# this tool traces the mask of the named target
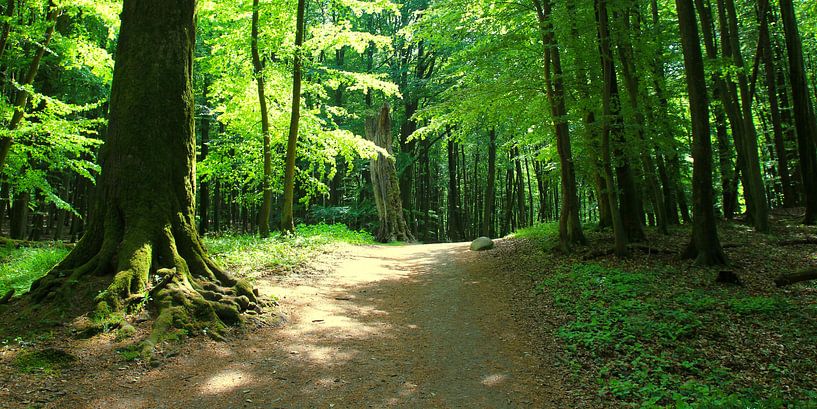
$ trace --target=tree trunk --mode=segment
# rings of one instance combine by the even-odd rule
[[[703,60],[695,15],[692,0],[676,0],[686,74],[693,133],[692,153],[694,162],[693,167],[693,236],[687,255],[695,259],[698,265],[711,265],[724,264],[726,260],[719,241],[714,210],[714,194],[712,186],[712,161],[709,119],[709,111]]]
[[[610,213],[613,227],[615,252],[618,257],[623,257],[629,254],[627,246],[629,236],[624,224],[623,218],[618,205],[618,189],[613,174],[611,136],[612,132],[623,132],[623,129],[614,129],[619,115],[617,111],[618,98],[615,68],[613,63],[610,42],[606,0],[595,0],[596,14],[603,75],[603,90],[602,94],[603,106],[602,141],[602,153],[606,192],[610,206]],[[619,177],[627,177],[620,173]]]
[[[384,243],[394,241],[415,241],[408,227],[403,212],[399,183],[396,171],[395,162],[393,155],[390,110],[388,104],[384,104],[376,118],[366,118],[365,129],[367,138],[386,151],[387,155],[379,152],[377,158],[370,161],[370,171],[379,218],[379,227],[375,236],[377,240]]]
[[[284,189],[280,230],[286,233],[293,233],[295,228],[293,214],[296,152],[299,126],[302,77],[302,46],[304,41],[305,19],[305,0],[298,0],[296,36],[295,43],[295,53],[293,65],[293,82],[291,116],[286,155]]]
[[[640,83],[634,59],[633,45],[629,41],[623,41],[619,35],[620,40],[618,45],[619,57],[621,61],[625,85],[628,93],[629,103],[632,110],[638,137],[637,141],[643,145],[640,155],[644,176],[653,204],[653,210],[657,219],[658,231],[664,234],[668,234],[664,202],[659,183],[654,162],[652,158],[650,146],[654,145],[653,141],[648,141],[645,132],[645,119],[639,103],[640,89]],[[631,8],[622,13],[621,18],[623,25],[627,30],[626,38],[640,38],[642,34],[638,23],[634,29],[630,21]]]
[[[755,229],[762,233],[770,232],[769,221],[769,211],[765,188],[762,176],[758,148],[757,135],[752,112],[752,97],[750,92],[740,45],[736,13],[734,0],[718,0],[725,5],[727,21],[730,30],[723,31],[723,43],[731,42],[731,52],[725,52],[723,56],[733,58],[735,64],[738,69],[738,84],[741,100],[743,127],[743,145],[747,186],[743,186],[747,193],[747,206]]]
[[[513,154],[512,155],[517,177],[516,178],[516,185],[517,219],[518,223],[516,227],[521,228],[527,227],[527,213],[526,206],[524,174],[523,175],[520,156],[518,147],[514,147],[512,150]]]
[[[760,27],[760,38],[762,58],[765,66],[765,79],[768,92],[769,106],[774,137],[774,149],[776,153],[777,167],[780,178],[783,197],[783,207],[789,208],[795,206],[796,200],[796,195],[791,179],[783,131],[783,122],[778,99],[779,95],[777,87],[777,71],[772,48],[768,22],[770,9],[769,0],[759,0],[759,9],[766,12],[759,15]]]
[[[453,242],[461,241],[464,237],[463,226],[462,207],[460,203],[460,190],[458,180],[458,144],[452,140],[447,141],[448,163],[448,238]]]
[[[491,237],[495,236],[494,225],[494,212],[496,197],[495,191],[496,169],[496,133],[495,129],[491,129],[489,133],[487,182],[486,187],[483,221],[481,232],[482,236]]]
[[[195,44],[195,0],[179,0],[171,7],[161,0],[124,0],[111,97],[108,133],[100,156],[102,171],[97,183],[97,192],[86,233],[70,254],[47,275],[33,284],[31,294],[33,302],[62,302],[70,309],[88,306],[87,301],[93,300],[97,317],[115,316],[140,308],[146,302],[157,315],[153,332],[145,346],[151,347],[173,328],[219,336],[228,325],[241,323],[241,311],[260,309],[259,304],[250,283],[230,277],[207,256],[195,227],[195,164],[194,101],[192,90],[193,49]],[[98,275],[106,277],[107,287],[100,292]]]
[[[204,161],[209,153],[210,125],[210,114],[208,106],[207,108],[208,86],[206,79],[203,88],[204,111],[201,116],[201,138],[200,161]],[[199,198],[198,202],[199,216],[199,234],[203,236],[209,229],[209,184],[201,181],[199,188]]]
[[[551,0],[532,0],[537,13],[540,34],[542,39],[544,50],[544,76],[547,96],[551,110],[552,119],[557,141],[557,149],[560,161],[562,210],[560,215],[559,226],[560,247],[564,251],[568,251],[573,245],[586,243],[579,218],[578,210],[578,199],[575,169],[575,165],[573,161],[569,127],[566,119],[567,113],[563,75],[559,48],[554,34],[551,11]]]
[[[253,71],[257,84],[257,92],[261,117],[261,122],[263,142],[263,157],[264,163],[262,189],[262,204],[259,216],[259,234],[261,238],[268,238],[270,230],[269,223],[272,205],[272,191],[271,182],[272,172],[270,127],[267,104],[265,95],[264,64],[260,57],[258,42],[259,30],[259,0],[253,0],[253,4],[251,30],[251,51],[252,55]],[[293,105],[293,116],[295,116],[295,109],[296,105]],[[297,129],[297,119],[295,119],[296,127]],[[298,69],[296,61],[296,70]]]
[[[797,134],[802,182],[806,210],[804,223],[808,225],[817,225],[817,122],[808,87],[803,60],[802,44],[797,24],[796,17],[792,0],[780,0],[781,13],[789,59],[789,63],[795,122]]]

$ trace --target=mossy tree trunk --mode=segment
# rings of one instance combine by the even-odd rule
[[[125,0],[111,95],[108,136],[100,155],[102,169],[86,233],[71,253],[46,276],[32,285],[32,303],[63,302],[76,299],[77,288],[84,288],[96,277],[107,277],[108,286],[99,293],[90,291],[79,296],[93,297],[97,314],[115,314],[127,312],[146,304],[156,314],[152,342],[168,329],[175,328],[219,334],[226,326],[241,323],[243,311],[261,309],[252,288],[247,282],[230,277],[207,256],[194,224],[195,143],[192,77],[194,37],[195,0],[180,0],[171,6],[160,0]]]
[[[399,183],[395,166],[395,161],[392,155],[392,143],[390,109],[388,104],[384,104],[377,116],[373,118],[366,118],[365,129],[367,138],[372,141],[389,155],[380,154],[370,162],[370,171],[379,218],[380,225],[376,234],[376,239],[381,242],[400,241],[415,241],[404,217]]]

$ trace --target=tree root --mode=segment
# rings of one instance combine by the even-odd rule
[[[103,323],[106,328],[114,327],[128,315],[147,309],[155,319],[150,336],[144,342],[146,351],[168,337],[171,332],[181,330],[189,334],[205,334],[217,339],[222,339],[230,327],[239,326],[244,322],[244,312],[261,313],[266,304],[260,300],[249,282],[231,277],[209,259],[191,226],[179,226],[175,228],[169,223],[160,228],[133,228],[124,233],[119,227],[121,223],[106,223],[106,232],[102,235],[89,232],[66,259],[45,276],[32,285],[31,299],[35,305],[46,302],[60,302],[67,306],[79,297],[93,300],[92,321]],[[87,284],[94,281],[93,276],[106,281],[100,292],[98,286],[91,288]],[[79,292],[77,284],[86,284]]]
[[[639,251],[648,254],[654,254],[675,255],[679,253],[677,250],[668,249],[652,247],[648,245],[635,243],[636,244],[630,244],[626,247],[632,252]],[[613,255],[615,254],[615,248],[610,248],[590,252],[584,256],[585,260],[600,258]]]
[[[817,237],[806,237],[808,238],[779,241],[781,242],[777,243],[781,246],[807,245],[817,245]]]
[[[797,283],[806,281],[817,280],[817,268],[810,268],[802,270],[789,274],[784,274],[775,279],[775,283],[777,287],[782,287]]]

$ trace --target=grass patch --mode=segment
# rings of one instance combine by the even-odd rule
[[[597,264],[579,263],[562,269],[540,282],[538,289],[553,296],[555,306],[568,317],[557,332],[570,356],[570,362],[577,371],[596,370],[599,393],[608,398],[637,407],[745,407],[750,408],[817,407],[817,393],[796,380],[815,371],[814,362],[796,351],[817,343],[814,311],[797,307],[782,297],[757,296],[735,288],[688,289],[670,266],[662,271],[631,271]]]
[[[38,351],[22,351],[15,359],[14,364],[18,370],[24,373],[34,373],[41,372],[48,375],[58,373],[59,370],[67,368],[77,360],[74,356],[69,354],[62,350],[51,348]]]
[[[23,247],[5,246],[0,248],[0,297],[10,290],[15,289],[17,297],[29,290],[32,282],[43,276],[69,253],[69,250],[63,247]]]
[[[558,222],[550,222],[548,223],[542,223],[526,228],[520,229],[508,236],[509,238],[513,238],[543,241],[552,240],[559,237],[559,227]]]
[[[276,232],[266,240],[253,235],[235,235],[209,236],[205,238],[205,243],[210,253],[218,262],[240,275],[246,276],[253,271],[267,270],[293,269],[303,264],[332,245],[342,243],[358,245],[367,244],[376,244],[371,234],[361,231],[354,231],[341,224],[320,224],[316,225],[298,225],[294,236],[283,236]]]

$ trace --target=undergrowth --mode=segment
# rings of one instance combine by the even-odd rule
[[[25,247],[5,246],[0,248],[0,298],[13,288],[18,296],[28,291],[32,282],[41,277],[68,254],[69,250],[63,247]]]
[[[255,271],[286,270],[296,268],[314,257],[319,253],[325,251],[333,244],[344,243],[356,245],[369,244],[375,244],[373,236],[369,233],[362,231],[354,231],[341,224],[319,224],[315,225],[298,225],[294,236],[283,236],[279,233],[275,233],[265,240],[253,235],[231,235],[211,236],[205,237],[205,243],[212,257],[230,271],[242,276],[246,276]]]
[[[687,288],[677,276],[682,273],[669,266],[659,271],[630,271],[594,264],[581,263],[560,268],[555,274],[542,280],[538,290],[550,293],[556,306],[570,318],[557,331],[570,357],[570,363],[576,371],[596,370],[600,395],[637,407],[656,407],[817,408],[817,391],[794,386],[796,378],[817,374],[817,362],[793,352],[805,345],[817,345],[816,315],[814,310],[777,296],[757,296],[739,288],[717,286],[705,289]]]

